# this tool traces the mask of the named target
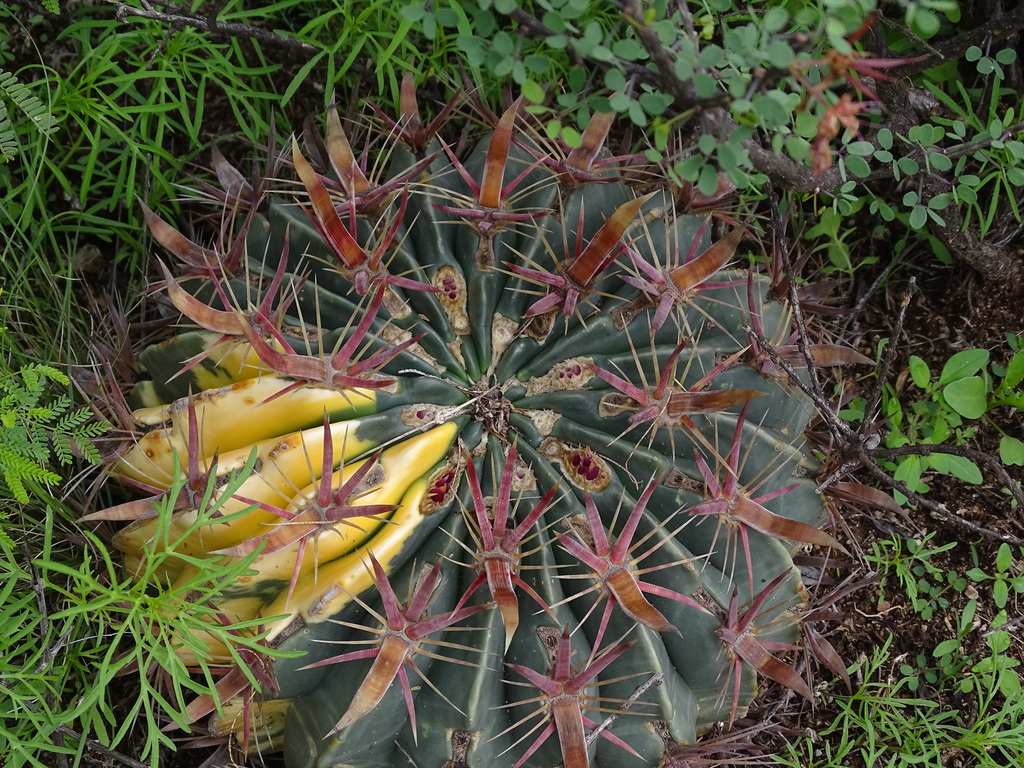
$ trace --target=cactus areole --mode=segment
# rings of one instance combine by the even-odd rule
[[[530,766],[667,766],[712,726],[741,717],[766,678],[810,698],[809,686],[779,655],[798,647],[804,589],[791,555],[804,546],[836,546],[814,478],[820,469],[803,436],[812,405],[767,359],[749,329],[780,345],[791,336],[789,314],[736,251],[743,234],[737,228],[712,242],[708,217],[688,214],[636,158],[613,158],[602,148],[611,120],[596,114],[576,150],[537,136],[517,101],[461,157],[421,123],[407,82],[400,121],[379,116],[365,140],[350,143],[336,112],[328,114],[325,135],[294,140],[253,184],[214,153],[221,190],[205,189],[220,230],[207,246],[193,242],[146,209],[155,238],[179,263],[163,287],[193,328],[141,353],[148,379],[131,394],[138,434],[111,472],[158,495],[185,484],[173,505],[174,537],[154,535],[161,520],[151,499],[89,515],[130,522],[115,537],[131,571],[169,540],[190,559],[157,575],[167,585],[191,578],[204,560],[252,557],[253,574],[225,588],[217,607],[222,620],[263,626],[267,646],[304,653],[274,660],[260,691],[211,637],[203,664],[226,666],[216,693],[191,703],[190,714],[246,750],[284,750],[288,766]],[[248,461],[255,467],[228,498],[204,493],[210,477],[225,478]]]

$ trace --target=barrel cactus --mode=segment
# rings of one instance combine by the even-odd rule
[[[399,120],[377,113],[356,153],[336,112],[328,112],[324,139],[308,128],[251,181],[214,153],[221,188],[203,187],[201,197],[215,206],[213,244],[195,243],[146,209],[155,239],[180,262],[177,278],[165,267],[164,291],[193,326],[140,355],[148,376],[130,395],[137,435],[112,466],[112,474],[156,494],[91,516],[130,522],[114,537],[131,571],[169,545],[186,555],[147,572],[162,585],[192,580],[208,559],[250,558],[249,573],[221,590],[216,615],[264,630],[266,646],[303,653],[274,659],[260,692],[240,669],[228,670],[216,693],[193,702],[190,713],[249,749],[283,749],[288,766],[388,766],[412,759],[417,766],[657,766],[669,762],[713,725],[742,716],[765,677],[809,698],[812,690],[777,654],[798,647],[805,591],[792,554],[806,545],[837,547],[815,479],[821,469],[803,434],[814,410],[783,369],[807,359],[790,344],[790,312],[771,296],[770,281],[735,255],[744,233],[737,225],[712,243],[710,218],[689,211],[672,188],[630,158],[612,158],[603,148],[612,118],[595,114],[572,150],[538,132],[517,101],[469,151],[456,151],[421,121],[407,81]],[[855,360],[855,354],[822,344],[806,350],[824,364]],[[232,659],[211,637],[203,665]],[[198,656],[193,640],[180,653]]]

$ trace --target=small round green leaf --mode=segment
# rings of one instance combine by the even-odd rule
[[[951,159],[940,152],[933,152],[928,154],[927,159],[933,169],[943,172],[950,170],[953,164]]]
[[[545,97],[545,93],[543,88],[538,83],[531,79],[528,79],[522,83],[520,91],[522,95],[526,100],[535,104],[539,104],[543,102]]]
[[[551,61],[548,57],[536,54],[526,55],[523,60],[527,68],[531,73],[540,75],[548,71],[551,65]]]
[[[549,11],[542,16],[542,23],[550,30],[555,33],[563,33],[566,28],[565,18],[562,14]]]
[[[955,194],[959,201],[963,202],[969,205],[977,202],[977,193],[973,188],[965,184],[961,184],[956,187]]]
[[[935,35],[939,31],[941,23],[939,17],[933,12],[924,8],[919,5],[916,13],[911,21],[909,12],[907,19],[913,31],[922,38],[927,39]]]
[[[403,17],[411,21],[418,21],[426,15],[426,11],[422,5],[409,5],[401,8],[399,12]]]
[[[1006,65],[1012,64],[1017,59],[1017,54],[1015,50],[1011,48],[1007,48],[996,52],[995,59],[1000,63]]]
[[[703,48],[698,56],[698,61],[701,66],[706,67],[716,67],[722,64],[724,52],[720,46],[713,44],[708,44]]]
[[[925,389],[929,384],[931,377],[930,370],[926,362],[921,358],[915,355],[911,355],[908,362],[909,373],[914,384],[921,389]]]
[[[848,156],[844,161],[847,169],[850,173],[859,178],[865,178],[870,175],[871,171],[870,165],[863,157],[857,156]]]
[[[920,168],[918,163],[910,157],[902,157],[897,161],[897,165],[902,173],[906,175],[912,175],[917,173]]]
[[[661,115],[668,107],[672,102],[672,96],[658,92],[644,92],[639,95],[638,100],[639,104],[647,114],[654,116]]]
[[[781,31],[789,22],[789,17],[785,9],[779,6],[775,6],[768,9],[765,13],[762,19],[762,24],[766,32],[773,33]]]
[[[638,101],[631,101],[628,108],[628,113],[630,118],[635,125],[642,127],[646,125],[648,121],[647,115]]]
[[[625,90],[626,84],[626,79],[624,74],[621,70],[614,68],[610,68],[605,72],[604,79],[605,86],[611,91],[614,92]]]
[[[795,59],[795,54],[790,45],[781,40],[773,40],[767,47],[765,51],[766,58],[771,65],[777,68],[782,69],[789,67]]]
[[[984,379],[979,376],[969,376],[950,382],[943,390],[943,396],[950,407],[966,418],[975,419],[980,418],[987,411],[987,393]]]
[[[629,61],[636,61],[647,57],[647,52],[639,42],[631,38],[615,40],[611,45],[611,50],[614,55],[622,59]]]
[[[1008,466],[1024,466],[1024,442],[1011,436],[1003,435],[1000,441],[999,449],[1000,459],[1002,463]]]
[[[714,167],[706,165],[701,169],[698,184],[698,188],[702,194],[708,195],[712,195],[718,187],[718,175]]]

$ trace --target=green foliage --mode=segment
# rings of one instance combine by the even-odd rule
[[[235,116],[235,125],[216,129],[222,140],[237,137],[252,144],[265,136],[280,100],[276,83],[283,65],[257,41],[214,41],[201,30],[185,27],[169,33],[159,22],[133,18],[128,26],[97,6],[81,5],[68,10],[70,21],[50,46],[74,53],[67,68],[26,67],[17,74],[26,84],[12,93],[16,96],[30,88],[36,102],[28,103],[22,95],[18,104],[47,130],[37,136],[15,123],[11,128],[22,140],[20,161],[0,169],[0,220],[32,249],[44,245],[55,251],[86,235],[125,248],[120,253],[134,268],[142,250],[138,234],[144,228],[135,198],[141,194],[157,208],[181,196],[174,184],[185,164],[209,143],[210,126],[203,123],[207,105],[215,101]],[[334,83],[351,77],[351,60],[336,59],[335,53],[348,50],[355,30],[365,29],[351,3],[330,13],[318,14],[312,4],[282,3],[271,9],[248,9],[238,1],[220,6],[219,18],[226,23],[260,25],[274,12],[284,27],[297,26],[296,38],[322,49],[309,64],[330,68]],[[390,31],[390,20],[377,11],[376,39],[402,40]],[[308,66],[292,76],[285,90],[290,97],[309,74]],[[0,4],[0,26],[17,28],[11,10]],[[277,125],[288,128],[285,116],[277,114]],[[415,51],[407,47],[400,52],[410,58]],[[0,32],[0,50],[7,33]]]
[[[11,113],[5,102],[9,102],[23,114],[26,122],[39,133],[49,138],[55,130],[55,119],[42,101],[33,93],[28,85],[20,82],[15,74],[0,69],[0,162],[9,162],[18,155],[18,123],[11,123]]]
[[[57,544],[65,537],[55,529],[55,517],[48,508],[40,524],[16,528],[16,535],[26,540],[25,552],[32,551],[31,565],[8,543],[0,541],[0,687],[5,696],[0,696],[0,751],[8,768],[44,767],[55,753],[81,756],[87,738],[114,749],[130,738],[140,743],[132,747],[154,768],[161,764],[163,748],[175,748],[174,734],[164,729],[168,721],[187,730],[192,726],[184,708],[188,698],[211,693],[216,682],[206,644],[196,636],[215,637],[237,663],[244,653],[286,655],[262,646],[259,622],[226,623],[212,605],[226,585],[250,573],[251,558],[204,560],[202,569],[158,594],[152,593],[117,561],[102,541],[88,533],[84,557],[73,559]],[[173,565],[189,564],[189,558],[174,551],[182,536],[192,531],[172,525],[173,501],[185,481],[179,481],[156,507],[160,522],[140,564],[141,572],[147,576]],[[212,478],[205,492],[208,502],[193,525],[201,526],[218,513],[219,504],[210,501],[215,490]],[[228,488],[237,488],[252,469],[253,461],[226,478]],[[187,648],[197,657],[187,666],[178,655]],[[254,683],[248,666],[239,664]]]
[[[1012,49],[1005,49],[995,52],[993,57],[986,56],[978,46],[971,46],[964,55],[967,61],[976,62],[977,71],[984,76],[993,74],[1003,80],[1005,76],[1001,66],[1010,65],[1017,59],[1016,51]]]
[[[1017,350],[1006,367],[990,364],[990,352],[982,349],[966,349],[952,355],[936,377],[922,358],[911,355],[908,364],[909,378],[923,395],[909,403],[888,384],[883,385],[882,414],[889,424],[884,447],[893,448],[909,445],[966,445],[974,436],[980,419],[1001,434],[999,457],[1003,464],[1011,466],[1024,464],[1024,441],[1005,433],[989,414],[996,409],[1008,408],[1014,411],[1024,409],[1024,391],[1020,388],[1024,377],[1024,350]],[[964,482],[978,485],[982,480],[982,473],[976,462],[965,456],[934,452],[926,455],[909,454],[881,464],[899,480],[905,482],[912,491],[927,492],[929,486],[921,477],[929,470],[953,476]],[[848,420],[859,421],[864,418],[865,399],[856,397],[840,415]],[[896,501],[906,502],[905,495],[895,492]]]
[[[822,210],[816,224],[804,230],[804,239],[819,244],[814,247],[814,251],[823,251],[829,262],[821,268],[823,274],[837,272],[852,275],[856,268],[877,262],[877,257],[859,258],[855,264],[850,247],[846,241],[855,233],[854,229],[848,226],[847,219],[833,207]]]
[[[1019,663],[1011,654],[1006,610],[998,610],[986,629],[977,610],[991,598],[1006,605],[1008,594],[1024,591],[1019,568],[1007,544],[999,548],[993,576],[978,566],[978,551],[970,547],[976,566],[966,573],[937,565],[936,556],[958,547],[956,541],[932,548],[930,534],[919,541],[895,537],[872,544],[872,553],[865,559],[879,570],[880,606],[896,601],[895,593],[904,593],[916,615],[936,628],[935,645],[912,654],[892,655],[891,638],[849,671],[864,681],[851,697],[833,697],[839,713],[833,724],[812,738],[788,743],[778,764],[803,768],[838,768],[852,763],[889,766],[940,765],[947,750],[961,749],[987,768],[1018,764],[1024,753],[1024,701],[1018,669]],[[972,696],[974,701],[950,712],[940,705],[941,698]],[[973,585],[992,588],[992,595],[980,594]]]
[[[889,124],[904,125],[879,109],[868,83],[893,62],[863,56],[858,39],[872,24],[893,51],[911,57],[924,52],[923,41],[956,34],[961,12],[956,0],[912,0],[902,3],[904,28],[898,28],[899,8],[885,7],[888,22],[873,18],[874,0],[737,4],[731,0],[711,0],[682,7],[666,2],[587,3],[576,0],[491,0],[477,4],[409,0],[401,12],[426,39],[453,45],[485,94],[492,95],[506,85],[525,96],[548,136],[576,147],[588,112],[613,110],[627,116],[647,138],[646,156],[677,180],[695,183],[704,194],[712,194],[722,173],[738,188],[754,195],[764,188],[766,164],[752,162],[750,141],[760,142],[781,158],[809,166],[816,178],[836,164],[842,179],[823,190],[837,213],[846,218],[865,208],[887,221],[898,221],[939,260],[950,263],[953,257],[943,239],[927,229],[961,222],[985,236],[1022,218],[1017,201],[1024,181],[1024,145],[1018,95],[1004,84],[1016,52],[973,46],[965,56],[974,69],[952,59],[917,76],[917,88],[931,90],[943,107],[899,134]],[[843,248],[825,246],[834,266],[845,270]],[[715,116],[714,105],[728,116]]]
[[[914,664],[906,663],[899,665],[899,672],[903,676],[898,684],[913,693],[919,693],[924,686],[962,687],[970,680],[972,685],[974,681],[965,676],[965,671],[969,668],[971,660],[961,654],[962,643],[975,629],[974,624],[978,601],[972,598],[964,606],[963,610],[955,618],[955,637],[940,641],[930,653],[920,653],[913,657]]]
[[[70,465],[76,452],[89,462],[99,462],[99,455],[91,441],[105,432],[110,426],[106,423],[91,420],[91,413],[83,409],[72,409],[70,395],[65,392],[52,398],[47,398],[47,383],[54,383],[66,388],[71,384],[67,376],[51,366],[36,364],[23,367],[20,371],[0,376],[0,472],[8,492],[21,503],[30,502],[26,485],[37,488],[39,484],[55,484],[61,481],[61,476],[47,466],[53,459],[61,466]]]
[[[737,186],[753,191],[765,181],[754,171],[743,143],[760,128],[776,136],[778,147],[800,161],[806,159],[828,101],[813,100],[801,111],[805,80],[784,75],[814,67],[815,57],[831,46],[849,51],[845,37],[855,31],[874,7],[873,1],[776,4],[737,9],[728,0],[708,1],[685,12],[663,1],[643,8],[642,21],[623,13],[614,5],[573,0],[498,0],[469,7],[453,2],[428,7],[416,1],[402,12],[428,39],[451,33],[472,71],[482,73],[485,85],[509,81],[535,105],[530,109],[547,122],[548,136],[560,136],[573,147],[590,110],[620,112],[645,131],[654,146],[647,154],[679,178],[696,183],[708,194],[714,190],[719,169]],[[652,33],[671,58],[675,76],[692,86],[695,98],[722,101],[737,124],[727,135],[707,133],[681,158],[669,148],[674,130],[696,118],[696,113],[671,109],[674,96],[659,89],[649,75],[656,65],[640,33]],[[508,20],[531,17],[536,24],[515,26]],[[783,74],[762,87],[766,72]],[[811,44],[790,32],[808,30]],[[566,122],[565,114],[577,114],[577,123]]]
[[[927,399],[915,405],[915,412],[922,420],[908,430],[912,433],[920,432],[925,441],[938,445],[954,435],[959,445],[972,435],[971,427],[964,425],[963,418],[971,421],[983,418],[991,411],[1004,406],[1014,409],[1024,409],[1024,391],[1019,387],[1024,378],[1024,351],[1017,351],[1005,369],[988,369],[989,351],[980,349],[968,349],[955,354],[947,361],[938,377],[934,379],[926,363],[916,356],[911,356],[909,364],[910,375],[915,385],[923,391]],[[1020,440],[1004,434],[1000,446],[1000,457],[1005,464],[1020,464],[1024,445]],[[912,441],[910,434],[891,439],[893,446]]]
[[[914,34],[924,39],[934,37],[939,31],[944,21],[955,22],[960,18],[959,0],[908,0],[900,4],[905,7],[905,22]]]
[[[70,228],[107,240],[112,231],[130,243],[138,239],[132,227],[140,222],[135,199],[144,188],[150,200],[163,201],[178,197],[172,179],[193,151],[207,142],[202,135],[207,91],[219,93],[238,120],[237,130],[251,141],[266,128],[271,109],[264,102],[274,94],[266,77],[280,65],[245,62],[243,51],[228,43],[215,45],[197,30],[185,29],[169,36],[156,24],[134,24],[126,29],[117,20],[83,18],[66,27],[60,41],[81,51],[79,63],[61,76],[51,76],[52,106],[65,147],[60,153],[46,153],[42,175],[50,194],[60,194],[75,202],[74,210],[57,216],[50,226],[62,234]],[[123,209],[129,212],[126,222],[113,223]]]
[[[1024,593],[1024,577],[1021,573],[1021,565],[1015,561],[1012,549],[1009,544],[1003,543],[999,548],[995,562],[995,571],[990,575],[976,564],[974,568],[968,571],[967,576],[976,583],[990,583],[993,590],[993,602],[1000,611],[1005,611],[1011,591],[1019,594]],[[1024,548],[1019,548],[1019,554],[1024,556]]]
[[[838,696],[833,700],[840,712],[834,723],[819,734],[821,739],[808,738],[786,743],[784,755],[777,755],[778,764],[798,768],[842,768],[854,764],[892,768],[927,765],[943,765],[950,750],[963,751],[981,768],[1001,768],[1019,763],[1024,753],[1024,696],[1018,692],[1005,697],[987,669],[974,667],[963,670],[977,697],[977,715],[970,715],[955,708],[947,709],[931,698],[914,698],[901,693],[903,681],[894,685],[888,681],[885,670],[892,662],[891,637],[851,670],[865,681],[851,697]]]
[[[0,753],[11,768],[22,766],[44,766],[37,757],[46,753],[74,753],[74,747],[56,745],[53,733],[60,723],[58,697],[71,694],[73,687],[69,653],[47,653],[62,636],[69,637],[75,628],[72,622],[54,622],[41,610],[43,606],[32,586],[38,581],[31,566],[16,554],[17,548],[8,536],[0,536],[0,681]],[[4,526],[12,534],[10,525]]]
[[[905,191],[898,205],[881,194],[871,193],[870,211],[888,221],[899,220],[914,231],[923,228],[929,221],[946,226],[942,211],[952,205],[960,208],[965,224],[978,227],[982,239],[998,221],[999,213],[1009,213],[1018,222],[1022,220],[1016,198],[1024,181],[1024,146],[1019,106],[1014,106],[1014,91],[1003,87],[1004,73],[1001,66],[1015,62],[1016,52],[1011,49],[998,50],[991,59],[975,47],[968,51],[967,60],[976,62],[982,85],[969,87],[953,68],[944,66],[931,73],[925,84],[949,112],[924,124],[912,126],[905,136],[883,127],[869,140],[854,141],[846,146],[845,167],[856,178],[867,178],[883,166],[888,168],[894,180],[923,179],[925,174],[949,179],[949,191],[923,198],[920,188]]]
[[[1010,635],[1003,627],[1008,621],[1008,603],[1010,595],[1024,593],[1024,577],[1009,545],[1004,543],[999,548],[992,575],[979,566],[978,551],[971,545],[971,554],[975,564],[965,575],[958,569],[942,569],[932,560],[935,556],[955,549],[958,543],[952,542],[933,548],[927,548],[933,533],[920,540],[904,540],[898,537],[872,543],[872,554],[865,557],[869,563],[878,568],[883,587],[879,602],[887,601],[888,589],[893,587],[905,594],[916,614],[925,621],[950,617],[937,626],[955,626],[955,635],[937,643],[930,653],[920,652],[898,668],[903,676],[898,684],[915,693],[924,685],[944,688],[955,687],[962,693],[993,689],[1008,697],[1020,694],[1022,681],[1015,669],[1020,663],[1009,655]],[[997,609],[984,636],[988,653],[964,653],[962,647],[970,635],[979,629],[980,620],[976,618],[980,597],[971,583],[991,588],[990,600]],[[955,594],[969,597],[961,608],[950,618]]]
[[[934,534],[929,534],[921,540],[906,540],[895,536],[880,542],[872,542],[872,555],[866,555],[866,560],[878,569],[882,580],[894,578],[909,600],[914,611],[924,620],[930,619],[939,611],[947,609],[950,603],[946,594],[950,589],[960,593],[967,587],[967,581],[963,576],[952,572],[944,572],[930,561],[933,556],[956,547],[954,542],[929,550],[926,546]]]

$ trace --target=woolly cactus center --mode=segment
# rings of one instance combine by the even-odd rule
[[[513,409],[512,403],[506,398],[504,387],[481,382],[468,390],[471,405],[469,412],[472,418],[481,424],[486,431],[503,439],[507,438],[509,433],[509,417]]]

